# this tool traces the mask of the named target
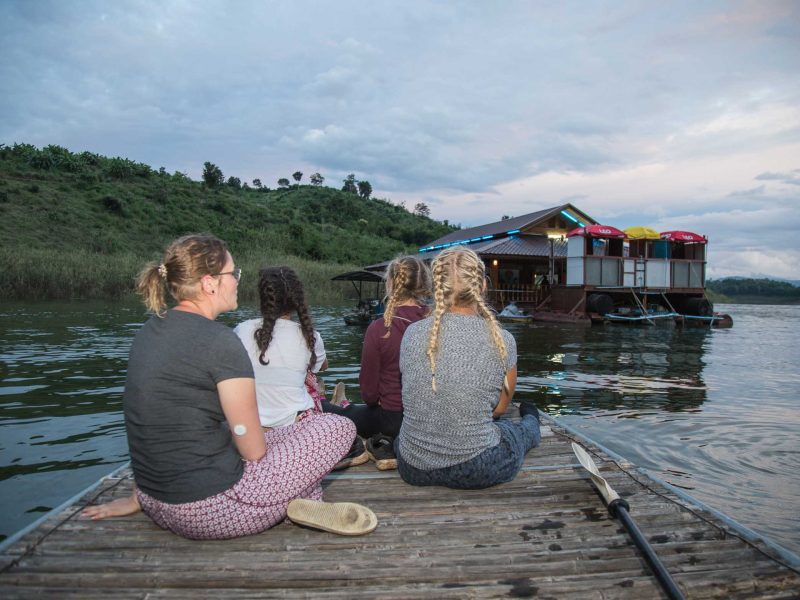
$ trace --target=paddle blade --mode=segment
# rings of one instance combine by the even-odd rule
[[[581,464],[590,474],[593,482],[601,494],[607,507],[612,502],[619,499],[619,496],[608,483],[600,474],[596,465],[588,453],[580,446],[572,441],[573,451]]]

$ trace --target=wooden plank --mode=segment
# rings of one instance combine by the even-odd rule
[[[133,479],[125,472],[30,532],[3,554],[0,594],[3,598],[193,598],[211,595],[217,598],[376,598],[481,598],[488,597],[651,598],[661,594],[641,557],[620,525],[609,517],[586,475],[578,466],[568,442],[573,438],[547,429],[541,447],[531,452],[515,481],[485,490],[462,491],[436,487],[419,488],[406,485],[395,472],[378,472],[369,464],[338,473],[324,483],[328,500],[357,500],[370,506],[379,517],[380,527],[367,537],[347,538],[282,524],[262,534],[234,540],[207,542],[187,541],[160,529],[142,514],[114,520],[88,521],[77,519],[77,511],[87,503],[120,497],[130,492]],[[711,515],[703,514],[653,483],[628,473],[588,443],[608,481],[632,504],[632,514],[689,598],[783,598],[800,588],[800,576],[752,545],[744,542]]]

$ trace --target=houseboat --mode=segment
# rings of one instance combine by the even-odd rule
[[[733,325],[730,316],[713,313],[713,306],[705,294],[707,237],[690,232],[678,231],[659,232],[645,227],[633,227],[624,231],[601,224],[570,203],[454,232],[420,247],[419,252],[427,260],[431,260],[445,248],[462,245],[475,251],[484,261],[490,281],[488,292],[489,300],[498,311],[512,303],[536,320],[579,322],[606,322],[655,324],[660,321],[722,327]],[[389,261],[365,267],[365,271],[382,272]]]

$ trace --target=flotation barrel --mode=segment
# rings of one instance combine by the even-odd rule
[[[614,307],[614,302],[610,295],[602,293],[592,293],[587,296],[586,305],[586,311],[589,313],[596,313],[600,315],[604,315],[612,311]]]
[[[681,304],[681,311],[683,314],[699,316],[713,316],[713,305],[706,297],[691,297],[685,299]]]

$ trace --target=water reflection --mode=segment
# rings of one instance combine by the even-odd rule
[[[59,504],[126,459],[127,451],[120,411],[126,360],[131,337],[140,324],[142,311],[135,306],[120,306],[104,303],[6,304],[0,313],[0,504],[0,534],[8,535],[41,513]]]
[[[597,410],[624,411],[625,417],[636,418],[642,410],[662,410],[678,412],[695,410],[706,401],[707,389],[702,377],[707,337],[711,331],[668,327],[645,328],[641,327],[517,324],[509,326],[517,341],[520,370],[518,392],[554,414],[594,414]]]

